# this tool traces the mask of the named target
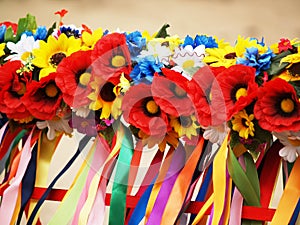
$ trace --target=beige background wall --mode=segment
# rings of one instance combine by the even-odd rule
[[[219,38],[234,43],[238,35],[255,37],[259,39],[263,37],[268,45],[279,40],[282,37],[292,38],[300,37],[300,16],[299,12],[300,4],[299,0],[225,0],[111,0],[0,0],[0,21],[10,21],[17,22],[19,17],[23,17],[30,13],[36,16],[38,24],[49,27],[56,21],[58,21],[58,16],[53,13],[63,8],[70,10],[64,19],[64,24],[74,24],[78,27],[83,23],[94,29],[100,27],[104,29],[114,30],[118,28],[125,31],[146,30],[153,32],[157,31],[164,23],[168,23],[172,26],[169,30],[169,34],[177,34],[181,37],[188,35],[202,34],[215,35]],[[55,154],[50,170],[49,182],[60,170],[66,161],[72,154],[78,140],[66,138]],[[65,188],[69,186],[78,168],[84,157],[81,157],[77,162],[57,185],[58,188]],[[42,221],[46,223],[57,206],[56,202],[48,202],[42,210]]]

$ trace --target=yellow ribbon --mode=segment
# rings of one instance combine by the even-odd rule
[[[279,225],[288,224],[290,220],[298,202],[300,195],[300,158],[299,156],[294,165],[290,175],[284,191],[276,211],[274,215],[270,225]]]
[[[197,225],[198,223],[203,217],[205,213],[209,208],[212,204],[214,200],[214,193],[212,193],[210,197],[209,197],[201,209],[198,213],[193,222],[192,225]]]

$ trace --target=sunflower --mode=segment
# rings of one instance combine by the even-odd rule
[[[279,76],[280,78],[285,80],[288,81],[293,81],[300,80],[300,47],[297,48],[297,53],[288,55],[285,57],[281,59],[280,63],[289,63],[289,64],[286,68],[286,70],[282,72]]]
[[[99,28],[95,30],[93,31],[94,32],[85,30],[82,32],[82,36],[81,36],[83,44],[83,49],[93,49],[98,40],[103,36],[103,32],[102,28]]]
[[[300,104],[294,87],[287,82],[279,78],[270,81],[260,88],[258,92],[258,99],[255,105],[254,109],[254,113],[255,117],[258,121],[260,126],[264,129],[270,131],[280,132],[289,130],[292,131],[296,131],[300,130]]]
[[[0,57],[4,56],[5,55],[5,51],[4,50],[6,46],[6,43],[1,43],[0,46]]]
[[[252,114],[248,115],[246,111],[247,110],[242,110],[233,116],[232,123],[232,128],[233,130],[238,132],[240,137],[247,139],[249,135],[254,136],[254,130],[255,132],[253,120],[254,118],[254,114]]]
[[[24,104],[33,116],[38,119],[43,120],[52,120],[56,115],[61,104],[62,100],[62,95],[60,90],[57,86],[55,82],[56,73],[51,73],[46,77],[42,78],[39,82],[33,81],[28,85],[28,89],[22,99]]]
[[[197,136],[198,134],[197,129],[200,128],[200,127],[197,122],[195,115],[191,115],[189,116],[171,117],[170,120],[170,124],[173,129],[178,133],[179,137],[186,136],[190,139],[192,139],[192,136]]]
[[[91,100],[87,97],[91,92],[92,90],[89,84],[92,80],[91,67],[91,50],[87,51],[80,51],[73,53],[69,56],[63,59],[57,68],[57,75],[55,80],[58,86],[61,90],[63,95],[64,102],[70,106],[76,108],[89,105]]]
[[[194,106],[189,97],[187,93],[187,87],[188,80],[185,78],[178,72],[168,69],[162,69],[164,77],[157,74],[154,76],[153,81],[151,86],[151,90],[156,103],[159,105],[162,110],[168,114],[175,116],[184,115],[191,115],[194,111]]]
[[[57,67],[62,60],[64,58],[81,49],[81,40],[76,38],[72,36],[68,38],[65,34],[61,34],[57,40],[55,37],[51,36],[48,37],[47,42],[41,40],[39,48],[33,50],[33,54],[34,58],[32,61],[33,65],[37,66],[37,67],[41,68],[40,74],[40,78],[47,76],[50,72],[55,72]]]
[[[236,64],[236,55],[235,48],[229,45],[225,45],[225,46],[217,48],[209,48],[205,49],[207,56],[204,57],[203,61],[213,67],[218,67],[223,66],[227,68],[231,66]]]
[[[122,106],[124,120],[130,124],[138,129],[142,130],[145,134],[153,136],[159,136],[163,137],[170,128],[169,125],[168,118],[165,112],[161,110],[159,106],[155,101],[152,95],[151,90],[151,86],[143,83],[131,87],[126,93],[123,99]]]

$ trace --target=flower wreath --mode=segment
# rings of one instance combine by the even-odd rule
[[[213,36],[205,35],[187,36],[183,38],[168,35],[166,24],[153,35],[146,31],[122,32],[99,29],[93,30],[86,26],[65,25],[62,20],[67,11],[63,10],[55,13],[60,16],[59,24],[54,23],[52,27],[37,26],[34,16],[29,14],[17,23],[5,22],[0,24],[0,142],[0,168],[3,175],[0,188],[1,198],[0,212],[1,224],[20,224],[22,219],[27,217],[27,224],[39,224],[39,208],[46,199],[57,199],[60,192],[54,188],[55,183],[71,166],[78,156],[87,148],[84,161],[70,188],[60,197],[61,204],[48,224],[103,224],[105,216],[105,205],[109,205],[107,221],[112,224],[174,224],[265,224],[259,221],[271,221],[272,225],[295,224],[299,213],[300,125],[300,41],[283,38],[277,43],[267,46],[262,39],[238,37],[233,45]],[[56,148],[65,135],[80,138],[77,151],[67,162],[64,168],[49,185],[46,180],[50,163]],[[276,210],[269,208],[277,177],[281,170],[283,175],[284,190]],[[271,217],[261,212],[271,213]]]

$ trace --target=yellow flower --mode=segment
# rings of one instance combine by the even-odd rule
[[[178,137],[187,136],[190,140],[192,137],[193,136],[197,136],[197,128],[201,127],[197,124],[197,122],[196,117],[193,115],[189,116],[185,116],[175,117],[171,117],[170,124],[178,134],[180,136]]]
[[[223,66],[227,68],[231,66],[236,64],[236,57],[235,48],[229,45],[226,45],[222,48],[207,48],[205,49],[207,56],[204,57],[203,62],[208,63],[212,66],[215,67]]]
[[[40,74],[40,78],[47,76],[50,72],[55,72],[58,65],[61,61],[64,58],[81,49],[81,40],[77,39],[73,36],[68,38],[65,34],[61,34],[57,40],[54,36],[49,36],[46,42],[42,40],[40,42],[40,47],[33,50],[34,59],[32,60],[32,64],[40,68],[41,68]]]
[[[267,46],[263,46],[259,44],[258,44],[256,39],[250,39],[250,37],[249,37],[245,39],[243,38],[239,35],[235,46],[235,50],[237,57],[243,58],[247,48],[249,48],[253,47],[258,49],[258,53],[261,54],[262,54],[268,51],[268,47]]]
[[[285,57],[281,59],[280,63],[281,63],[285,62],[290,63],[287,67],[288,68],[292,66],[292,64],[299,63],[300,61],[300,47],[297,47],[297,53],[288,55]]]
[[[6,44],[7,43],[1,43],[0,46],[0,57],[4,55],[5,55],[5,51],[4,51]]]
[[[254,136],[254,132],[255,130],[253,122],[254,116],[253,114],[249,115],[247,113],[245,110],[243,110],[239,112],[233,117],[232,124],[232,129],[235,131],[239,132],[239,136],[243,138],[248,139],[249,135]]]
[[[83,50],[93,49],[94,46],[99,39],[103,36],[103,32],[102,28],[99,28],[90,33],[85,30],[82,34]]]

